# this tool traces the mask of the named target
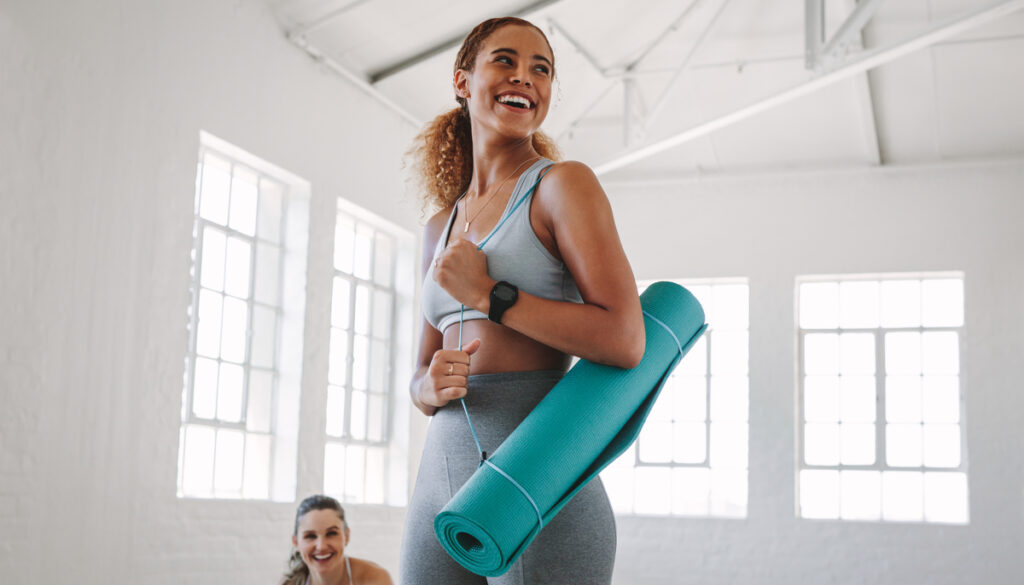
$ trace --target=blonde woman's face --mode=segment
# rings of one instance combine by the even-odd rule
[[[553,71],[553,57],[543,36],[533,27],[510,25],[496,30],[486,39],[477,55],[473,72],[457,71],[455,77],[456,92],[467,99],[471,118],[475,124],[492,129],[503,135],[517,138],[529,136],[539,128],[546,117],[550,102]]]
[[[337,511],[328,510],[312,510],[299,518],[297,534],[293,536],[293,544],[300,554],[303,561],[311,571],[324,574],[342,569],[344,561],[344,551],[348,538],[348,533]]]

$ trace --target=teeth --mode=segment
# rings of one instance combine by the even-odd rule
[[[499,103],[510,104],[510,103],[519,104],[525,108],[532,108],[532,103],[528,100],[520,96],[514,95],[503,95],[498,98]]]
[[[333,556],[333,553],[329,554],[323,555],[314,555],[313,559],[320,560],[325,560]]]

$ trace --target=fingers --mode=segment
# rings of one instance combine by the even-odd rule
[[[468,344],[469,345],[464,346],[463,350],[467,355],[471,355],[475,353],[479,348],[481,344],[481,341],[478,337]]]

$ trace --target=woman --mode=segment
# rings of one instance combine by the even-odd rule
[[[292,540],[294,551],[289,560],[289,569],[281,585],[394,585],[386,570],[372,562],[347,556],[344,551],[349,541],[350,531],[344,516],[344,511],[336,499],[322,495],[313,495],[302,501],[297,510]]]
[[[615,522],[601,482],[594,480],[559,513],[503,577],[487,579],[468,572],[447,556],[433,534],[433,518],[476,468],[480,458],[458,399],[464,398],[484,451],[492,452],[564,374],[573,354],[595,362],[626,368],[636,366],[644,352],[644,326],[635,281],[616,232],[609,203],[592,170],[577,162],[552,162],[558,156],[552,143],[539,130],[549,108],[555,60],[544,32],[528,22],[510,17],[481,22],[467,37],[456,59],[453,83],[459,107],[438,117],[424,130],[413,150],[429,202],[441,208],[425,227],[423,304],[425,317],[418,355],[418,369],[409,388],[413,404],[432,419],[406,524],[400,573],[404,584],[610,583],[615,551]]]

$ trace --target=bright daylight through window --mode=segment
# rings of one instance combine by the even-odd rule
[[[874,278],[804,278],[798,282],[799,328],[800,411],[803,419],[799,429],[799,512],[803,518],[913,522],[968,523],[968,503],[960,363],[964,316],[963,277],[959,273],[921,276]]]
[[[714,280],[710,281],[677,281],[693,293],[704,307],[709,328],[677,367],[663,389],[635,444],[600,474],[616,513],[659,515],[745,517],[747,512],[748,452],[748,411],[749,393],[748,372],[749,286],[745,280]],[[642,282],[641,292],[651,282]]]

